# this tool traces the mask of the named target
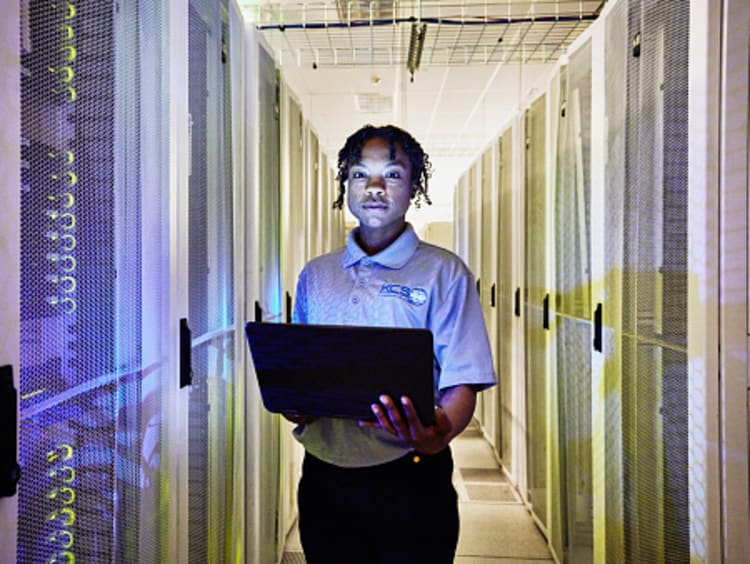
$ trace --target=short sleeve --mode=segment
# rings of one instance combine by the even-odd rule
[[[300,274],[297,283],[293,315],[293,323],[306,324],[308,323],[307,303],[307,270],[305,267]]]
[[[480,304],[471,273],[467,272],[461,275],[453,282],[436,307],[431,328],[433,333],[436,360],[440,368],[439,389],[464,384],[470,385],[478,391],[496,385],[496,380],[491,350]]]

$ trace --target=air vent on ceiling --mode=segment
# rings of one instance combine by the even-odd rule
[[[389,18],[393,17],[393,10],[395,2],[391,0],[383,0],[373,1],[359,0],[351,1],[337,0],[336,4],[340,22],[345,23],[352,21],[374,19]]]
[[[364,113],[388,113],[392,111],[392,97],[388,96],[384,96],[374,93],[359,93],[355,95],[355,99],[357,110]]]

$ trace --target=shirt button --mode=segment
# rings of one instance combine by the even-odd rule
[[[366,283],[367,282],[363,279],[359,279],[357,282],[357,285],[360,287],[364,287]]]
[[[358,304],[360,300],[358,296],[354,296],[352,299],[352,303],[357,304]]]
[[[365,258],[361,260],[362,265],[367,266],[370,264],[370,259],[366,258]]]

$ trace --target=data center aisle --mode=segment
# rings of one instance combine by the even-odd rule
[[[460,500],[461,529],[455,564],[547,564],[553,562],[545,540],[515,491],[505,479],[500,470],[489,445],[474,421],[452,444],[455,465],[454,481]],[[299,564],[305,562],[296,527],[294,527],[287,540],[282,564]]]

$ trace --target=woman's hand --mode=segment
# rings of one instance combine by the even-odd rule
[[[456,435],[462,431],[471,419],[474,411],[476,394],[473,389],[468,386],[461,385],[445,390],[441,397],[441,406],[435,407],[435,423],[430,426],[423,426],[410,399],[405,396],[400,397],[406,418],[403,418],[392,398],[386,395],[379,396],[380,404],[373,402],[371,409],[378,422],[359,421],[361,426],[381,428],[398,437],[415,450],[424,454],[434,454],[443,450]]]

